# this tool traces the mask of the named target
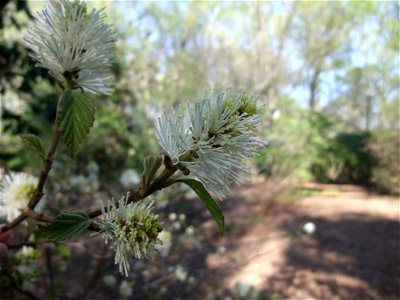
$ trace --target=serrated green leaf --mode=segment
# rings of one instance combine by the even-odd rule
[[[61,131],[63,140],[69,151],[71,158],[74,158],[79,150],[80,145],[88,134],[95,120],[95,111],[96,111],[94,99],[88,94],[75,89],[74,91],[66,91],[63,96],[59,104],[57,114],[57,125]]]
[[[161,156],[157,156],[151,155],[145,158],[144,163],[144,169],[142,174],[141,183],[141,189],[143,190],[147,190],[148,186],[149,187],[154,176],[161,165],[163,160]]]
[[[193,189],[194,192],[199,196],[203,203],[210,212],[213,217],[217,223],[218,226],[222,233],[223,231],[224,233],[224,217],[222,211],[218,205],[212,198],[211,196],[200,181],[193,179],[180,179],[176,181],[178,182],[182,182],[186,184]]]
[[[45,160],[46,155],[46,151],[42,142],[40,138],[33,134],[24,134],[20,136],[20,137],[24,143],[36,152],[37,152],[42,159],[43,160]]]
[[[46,226],[39,228],[35,233],[35,240],[41,240],[46,239],[58,242],[69,238],[80,233],[89,227],[91,223],[91,219],[83,212],[62,212],[52,223]]]

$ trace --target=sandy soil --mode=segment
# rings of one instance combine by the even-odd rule
[[[213,270],[213,276],[218,278],[228,291],[238,282],[253,286],[267,295],[278,293],[283,299],[400,299],[400,239],[399,202],[398,198],[373,194],[359,187],[347,185],[321,185],[313,184],[306,187],[321,190],[316,194],[302,199],[293,204],[272,204],[264,197],[266,186],[260,183],[243,190],[237,199],[246,198],[251,204],[247,206],[239,204],[232,209],[228,203],[227,223],[233,222],[236,226],[217,244],[219,251],[208,255],[206,260],[207,268]],[[288,234],[310,221],[316,224],[315,234],[289,237]]]

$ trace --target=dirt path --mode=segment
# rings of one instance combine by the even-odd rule
[[[277,294],[284,299],[400,299],[399,198],[370,194],[360,187],[341,185],[314,185],[308,187],[322,190],[314,195],[302,199],[295,204],[270,206],[261,195],[265,194],[265,186],[261,183],[243,191],[241,195],[253,204],[239,211],[235,209],[228,213],[227,220],[233,220],[237,226],[219,246],[219,253],[208,255],[207,266],[214,270],[216,275],[223,279],[227,289],[231,288],[238,282],[252,286],[268,295]],[[287,238],[287,233],[310,221],[316,224],[316,232],[312,235],[305,235],[295,238]],[[239,239],[240,231],[245,232]]]

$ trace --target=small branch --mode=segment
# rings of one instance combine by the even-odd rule
[[[143,192],[143,198],[145,198],[158,190],[160,190],[166,187],[166,183],[171,177],[178,169],[178,166],[173,166],[171,169],[167,168],[165,168],[158,178],[157,177],[147,190]]]
[[[57,147],[61,137],[61,132],[57,126],[56,130],[53,136],[51,146],[48,153],[46,160],[44,162],[43,168],[40,175],[37,187],[34,191],[32,196],[28,204],[28,212],[33,210],[39,201],[40,201],[44,194],[43,189],[49,173],[51,169],[54,159]],[[0,233],[5,232],[15,227],[28,217],[29,217],[29,213],[23,212],[16,218],[12,221],[1,228],[0,229]]]
[[[23,290],[19,288],[15,285],[13,285],[12,288],[18,292],[25,295],[34,300],[43,300],[42,298],[33,292],[29,290]]]
[[[24,214],[26,213],[24,212],[19,215],[19,216],[9,223],[4,225],[4,226],[0,228],[0,233],[3,233],[15,227],[20,223],[28,217]]]
[[[41,173],[39,180],[38,185],[28,205],[29,209],[33,209],[44,195],[43,191],[46,180],[50,170],[51,170],[52,164],[54,160],[55,154],[59,141],[61,137],[61,131],[60,131],[57,126],[55,133],[53,137],[51,146],[47,157],[44,163],[44,167]]]
[[[36,242],[32,242],[26,241],[25,242],[21,242],[13,244],[7,244],[8,249],[18,249],[24,247],[22,246],[27,246],[36,247]]]
[[[155,192],[164,188],[170,185],[171,183],[166,184],[168,179],[175,173],[178,168],[177,166],[174,166],[171,170],[166,168],[164,170],[159,176],[157,179],[155,179],[148,189],[142,193],[137,191],[131,193],[128,199],[128,203],[132,203],[137,202],[144,199]],[[88,217],[92,219],[97,217],[102,214],[101,210],[97,209],[88,213]],[[115,204],[118,205],[118,203]]]
[[[30,218],[39,222],[50,223],[54,220],[53,219],[46,216],[42,214],[40,214],[32,210],[27,210],[26,212],[25,210],[25,215]]]

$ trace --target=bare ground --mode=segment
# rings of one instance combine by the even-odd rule
[[[197,198],[192,201],[177,202],[170,210],[176,212],[185,212],[190,223],[195,226],[198,235],[181,243],[169,256],[162,259],[162,263],[140,265],[148,262],[137,261],[132,272],[132,280],[135,284],[135,291],[130,299],[217,299],[250,300],[250,297],[236,297],[231,290],[238,283],[254,286],[262,296],[258,299],[347,299],[376,299],[383,300],[400,299],[400,227],[399,208],[400,202],[398,198],[373,194],[362,188],[348,185],[332,185],[310,184],[300,186],[317,193],[286,203],[271,201],[274,197],[272,186],[262,181],[234,191],[231,198],[222,203],[226,221],[226,232],[222,237],[208,212]],[[64,285],[70,287],[62,291],[61,299],[122,299],[117,292],[105,289],[101,275],[116,273],[113,263],[113,253],[106,248],[103,240],[99,239],[96,244],[91,238],[90,242],[78,241],[70,244],[74,258],[66,271],[55,273],[56,280],[69,279]],[[188,267],[189,275],[195,278],[192,284],[178,280],[164,270],[182,264]],[[312,235],[289,236],[307,222],[315,222],[316,232]],[[36,291],[46,295],[44,282]],[[159,294],[165,286],[166,293]],[[272,294],[280,297],[271,298]],[[77,275],[80,279],[77,285]]]
[[[243,189],[230,204],[225,204],[228,232],[223,239],[218,239],[216,249],[220,250],[207,255],[206,264],[209,275],[204,288],[214,281],[225,287],[225,292],[239,282],[253,286],[267,295],[278,294],[285,299],[400,299],[400,247],[399,198],[371,194],[363,188],[347,185],[324,185],[312,184],[305,187],[320,190],[317,194],[302,199],[293,204],[272,204],[265,198],[267,186],[262,182]],[[316,232],[312,235],[302,235],[294,238],[288,237],[288,233],[310,221],[316,224]],[[241,198],[246,198],[247,205],[239,204]],[[229,223],[236,224],[229,230]]]

